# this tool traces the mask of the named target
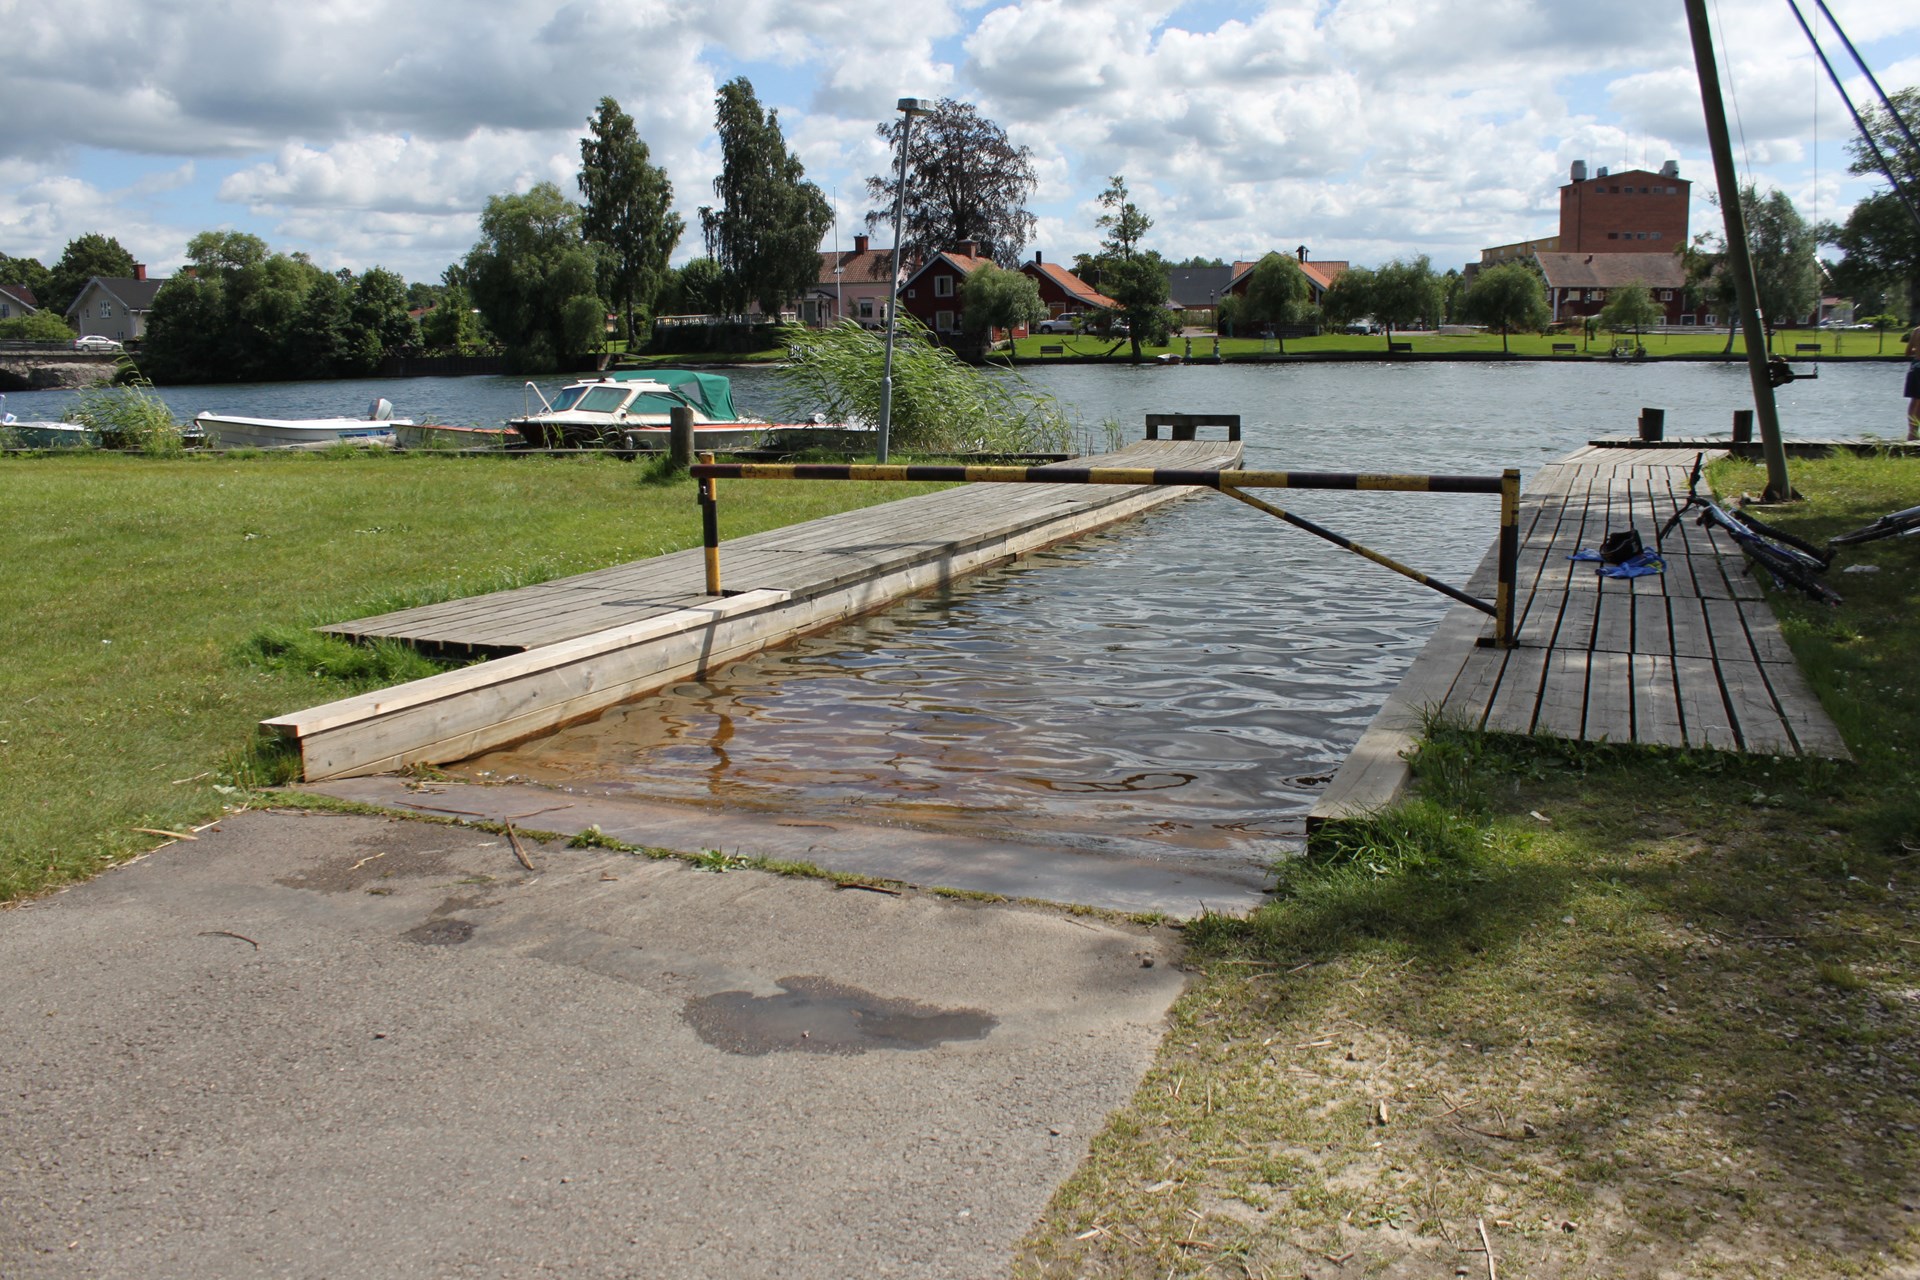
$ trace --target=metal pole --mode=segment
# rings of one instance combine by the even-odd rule
[[[889,454],[893,381],[892,375],[896,334],[901,255],[901,246],[908,159],[912,120],[919,111],[918,100],[902,99],[897,105],[904,115],[897,181],[891,279],[881,397],[880,418],[877,435],[877,460],[882,463],[888,462]]]
[[[1734,280],[1746,342],[1746,353],[1752,390],[1761,430],[1762,450],[1768,475],[1765,497],[1770,501],[1788,501],[1792,494],[1772,383],[1768,377],[1766,340],[1757,305],[1757,294],[1739,189],[1718,79],[1705,0],[1684,0],[1689,25],[1726,234],[1729,268]]]
[[[708,474],[698,478],[698,500],[701,508],[704,552],[706,593],[710,596],[722,597],[717,512],[717,480]],[[700,463],[707,466],[713,463],[714,456],[711,452],[703,452],[698,455]]]
[[[1503,471],[1501,479],[1501,509],[1497,561],[1497,574],[1494,645],[1500,648],[1514,648],[1517,643],[1515,620],[1517,583],[1519,486],[1520,476],[1518,469],[1508,468]]]

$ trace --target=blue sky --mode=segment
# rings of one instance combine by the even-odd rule
[[[1694,231],[1710,225],[1712,180],[1684,20],[1673,0],[1277,0],[1273,3],[1069,0],[568,0],[157,0],[122,6],[0,0],[0,30],[9,34],[7,111],[0,113],[0,251],[54,260],[68,239],[91,230],[116,236],[160,275],[177,268],[190,235],[211,228],[240,228],[329,267],[384,266],[428,280],[471,247],[486,197],[551,179],[572,195],[581,129],[602,94],[619,98],[668,172],[691,227],[718,165],[711,101],[719,83],[746,74],[840,214],[839,241],[849,247],[869,208],[863,182],[887,163],[874,131],[900,96],[965,98],[1034,152],[1038,249],[1063,260],[1094,245],[1098,192],[1118,172],[1157,223],[1148,242],[1171,256],[1247,257],[1304,242],[1316,257],[1369,263],[1425,252],[1442,269],[1476,259],[1480,247],[1552,233],[1569,162],[1678,164],[1695,186]],[[1849,123],[1782,0],[1713,0],[1723,61],[1736,104],[1743,176],[1788,192],[1805,213],[1838,218],[1873,185],[1845,174]],[[1887,89],[1920,83],[1920,6],[1881,0],[1827,0]]]

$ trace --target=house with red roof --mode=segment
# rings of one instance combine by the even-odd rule
[[[815,284],[802,299],[800,313],[802,323],[823,328],[844,319],[852,319],[867,329],[882,329],[886,326],[892,267],[892,249],[872,249],[868,235],[855,235],[853,250],[820,252],[820,271]]]
[[[1316,306],[1320,304],[1327,290],[1349,267],[1349,262],[1344,260],[1311,261],[1307,246],[1301,245],[1294,251],[1302,273],[1306,277],[1309,287],[1309,301]],[[1259,260],[1237,262],[1233,265],[1226,292],[1245,297],[1251,275]]]
[[[22,285],[0,284],[0,320],[18,318],[33,314],[40,309],[37,299],[30,287]]]
[[[1040,298],[1050,317],[1098,310],[1118,311],[1121,304],[1089,285],[1069,269],[1056,263],[1047,263],[1037,250],[1033,260],[1021,267],[1022,272],[1035,280]]]
[[[922,321],[943,343],[951,345],[959,340],[964,330],[962,292],[965,281],[973,272],[992,264],[991,258],[981,254],[978,241],[965,241],[949,249],[935,254],[913,272],[903,284],[900,296],[901,309]],[[990,336],[993,341],[1027,336],[1026,326],[1020,326],[1009,335],[1006,330],[996,328]]]
[[[1685,267],[1678,254],[1637,251],[1613,253],[1538,252],[1532,256],[1543,274],[1553,321],[1583,320],[1602,311],[1612,291],[1633,284],[1647,289],[1669,325],[1714,325],[1719,318],[1702,308],[1688,308]]]

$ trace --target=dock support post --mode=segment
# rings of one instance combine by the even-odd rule
[[[1754,413],[1753,409],[1740,409],[1734,411],[1731,433],[1732,442],[1736,444],[1750,444],[1752,440]]]
[[[703,476],[698,481],[698,500],[701,507],[705,569],[706,593],[714,597],[722,597],[717,510],[717,480],[709,476]],[[715,456],[709,452],[702,452],[697,456],[702,464],[712,464]]]
[[[669,453],[671,465],[676,469],[683,469],[691,465],[693,458],[694,430],[694,412],[690,406],[676,405],[670,410],[669,433]]]
[[[1500,648],[1513,648],[1516,644],[1514,612],[1516,597],[1518,551],[1519,544],[1518,522],[1520,475],[1516,468],[1506,468],[1501,476],[1501,510],[1497,562],[1497,576],[1494,644]]]

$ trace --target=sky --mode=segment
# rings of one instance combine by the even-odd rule
[[[1145,243],[1172,258],[1248,259],[1305,244],[1314,258],[1368,264],[1426,253],[1438,269],[1465,265],[1484,247],[1552,234],[1570,162],[1655,169],[1670,158],[1693,183],[1692,231],[1717,225],[1711,163],[1682,5],[1668,0],[1274,0],[1266,5],[1197,0],[144,0],[124,4],[0,0],[0,252],[54,262],[68,240],[91,231],[114,236],[159,277],[177,269],[190,236],[210,228],[246,231],[330,269],[381,266],[430,282],[471,248],[486,199],[550,180],[577,199],[578,142],[600,97],[616,97],[670,178],[688,227],[675,261],[700,254],[698,212],[720,167],[712,104],[719,85],[744,74],[838,214],[823,248],[850,247],[872,207],[864,182],[890,163],[877,131],[902,96],[967,100],[1033,153],[1037,249],[1062,262],[1097,245],[1098,194],[1117,173],[1155,224]],[[1806,216],[1837,220],[1875,184],[1846,174],[1851,123],[1783,0],[1710,0],[1742,179],[1784,190]],[[1887,91],[1920,83],[1920,5],[1898,0],[1828,0],[1828,7]],[[1817,26],[1856,103],[1872,96],[1829,26]]]

